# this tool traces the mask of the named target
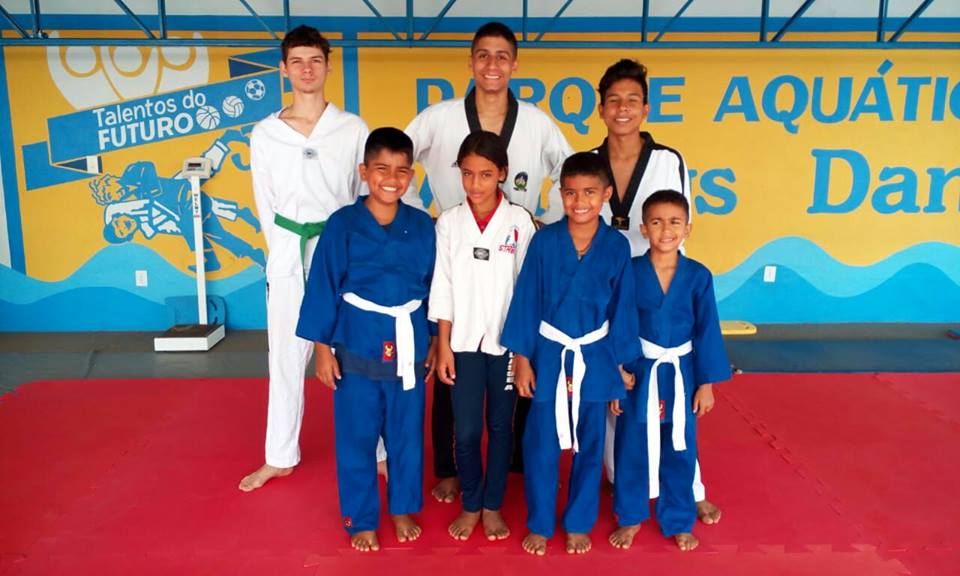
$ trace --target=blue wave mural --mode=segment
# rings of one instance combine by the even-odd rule
[[[908,248],[870,266],[847,266],[831,257],[817,245],[802,238],[783,238],[765,245],[731,271],[716,277],[716,292],[722,317],[759,323],[878,322],[939,322],[960,323],[960,246],[931,242]],[[167,299],[195,295],[195,278],[175,268],[146,245],[129,244],[105,247],[68,278],[59,282],[42,282],[0,265],[0,331],[165,330],[172,321]],[[261,268],[252,266],[228,278],[208,282],[208,294],[222,297],[226,303],[228,329],[261,329],[265,327],[265,280]],[[134,282],[134,270],[148,270],[149,288],[137,288]],[[763,283],[763,268],[767,265],[778,266],[776,283]]]
[[[922,263],[935,267],[954,284],[960,285],[960,246],[939,242],[929,242],[915,245],[895,253],[880,261],[866,266],[853,266],[837,261],[815,243],[801,237],[785,237],[773,241],[761,247],[735,268],[721,275],[716,275],[715,288],[718,300],[724,300],[733,294],[756,275],[757,271],[770,264],[787,268],[802,278],[815,290],[834,297],[848,297],[865,293],[883,284],[912,264]]]
[[[715,278],[715,288],[721,315],[725,319],[736,319],[759,323],[887,322],[960,322],[960,246],[939,242],[922,243],[897,252],[871,265],[853,266],[837,261],[816,244],[803,238],[789,237],[775,240],[760,248],[735,268]],[[769,265],[777,266],[776,282],[763,282],[763,269]]]
[[[794,270],[784,266],[778,267],[776,283],[764,283],[762,269],[757,271],[733,292],[718,301],[721,318],[743,320],[755,323],[929,322],[960,322],[960,286],[938,268],[924,263],[907,265],[873,288],[855,296],[845,297],[834,296],[819,290]],[[844,282],[842,276],[836,281]]]
[[[9,268],[0,266],[0,331],[166,330],[171,322],[171,313],[166,304],[167,298],[196,295],[195,277],[176,269],[150,248],[135,244],[104,247],[71,276],[60,282],[43,282],[24,275]],[[223,297],[227,307],[227,327],[233,329],[260,329],[266,326],[265,295],[265,279],[262,269],[254,265],[228,278],[206,282],[208,295]],[[135,287],[135,270],[147,270],[149,287]]]

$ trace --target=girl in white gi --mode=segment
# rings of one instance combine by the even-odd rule
[[[426,172],[425,188],[431,191],[439,213],[464,201],[464,194],[460,173],[454,160],[463,140],[468,134],[482,130],[499,134],[507,149],[509,164],[502,189],[509,200],[536,215],[540,206],[541,191],[545,178],[557,182],[563,160],[574,152],[560,130],[550,117],[534,104],[518,100],[510,90],[510,80],[518,65],[517,37],[508,26],[499,22],[489,22],[480,27],[472,40],[469,63],[475,86],[465,97],[446,100],[432,105],[418,114],[405,130],[414,142],[416,161],[422,164]],[[440,480],[431,492],[441,502],[453,502],[458,492],[456,467],[454,461],[452,409],[448,390],[438,386],[434,391],[432,409],[432,439],[434,451],[434,473]],[[537,216],[542,222],[551,223],[562,217],[562,203],[554,186],[544,213]],[[530,404],[524,398],[518,401],[514,427],[520,433]],[[512,469],[519,472],[523,469],[519,442],[516,438]],[[420,195],[412,187],[403,200],[415,206],[422,206]]]
[[[455,449],[458,475],[462,492],[463,510],[448,528],[449,535],[458,540],[467,540],[481,520],[487,540],[506,539],[510,532],[500,512],[505,490],[512,449],[512,429],[516,392],[507,380],[510,358],[500,339],[504,318],[513,293],[513,287],[535,227],[530,212],[508,201],[500,187],[508,171],[507,151],[501,138],[494,133],[482,131],[470,134],[462,143],[457,159],[467,200],[444,212],[437,221],[437,261],[430,294],[430,319],[438,322],[439,337],[437,371],[442,383],[451,386],[455,431]],[[481,449],[485,407],[488,442],[485,476]]]
[[[299,437],[303,412],[303,390],[306,367],[313,352],[312,342],[296,337],[295,330],[309,264],[319,235],[327,218],[340,207],[351,202],[362,186],[356,168],[363,160],[363,151],[368,129],[359,117],[342,111],[324,99],[324,85],[329,70],[329,43],[315,28],[301,26],[290,31],[283,40],[281,70],[293,86],[293,104],[259,122],[251,134],[251,168],[256,206],[268,250],[267,267],[267,325],[270,380],[264,465],[241,480],[241,491],[254,491],[272,478],[289,475],[300,460]]]

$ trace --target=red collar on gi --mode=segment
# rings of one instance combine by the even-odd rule
[[[478,218],[473,206],[468,199],[467,203],[470,208],[479,229],[482,234],[502,202],[503,196],[502,190],[497,189],[497,204],[493,211],[492,211],[482,219]]]

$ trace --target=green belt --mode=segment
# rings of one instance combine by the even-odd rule
[[[299,236],[300,238],[300,257],[302,264],[304,260],[306,252],[306,245],[309,239],[318,236],[324,231],[326,221],[314,222],[300,223],[285,217],[277,212],[274,219],[275,224]]]

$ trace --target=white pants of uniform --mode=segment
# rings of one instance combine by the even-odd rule
[[[608,480],[612,483],[614,482],[614,442],[617,416],[608,410],[606,417],[606,431],[604,447],[604,465]],[[694,496],[696,502],[700,502],[706,499],[705,487],[701,479],[699,460],[697,460],[694,473],[693,488]]]
[[[265,462],[269,465],[280,468],[296,466],[300,460],[299,438],[303,414],[305,373],[314,350],[314,343],[295,335],[304,289],[304,279],[298,275],[268,278],[267,313],[269,388],[267,426],[265,446]],[[387,458],[381,437],[377,450],[377,461]]]

